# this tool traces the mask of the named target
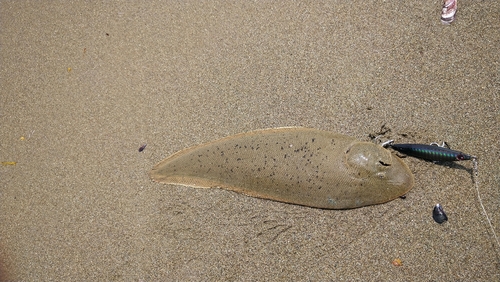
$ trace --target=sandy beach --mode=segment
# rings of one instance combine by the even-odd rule
[[[500,233],[500,1],[460,1],[456,19],[450,26],[440,23],[441,1],[354,1],[247,2],[201,1],[59,2],[0,1],[0,14],[0,276],[1,281],[500,281],[500,249],[478,200],[470,161],[436,164],[409,157],[403,159],[415,176],[415,185],[406,196],[384,204],[348,210],[324,210],[254,198],[221,189],[200,189],[152,182],[147,174],[157,162],[182,149],[246,131],[287,126],[307,127],[341,133],[365,141],[385,127],[384,140],[393,139],[400,143],[447,142],[452,148],[479,157],[477,187],[496,234]],[[444,207],[449,221],[439,225],[432,219],[432,209],[438,202]]]

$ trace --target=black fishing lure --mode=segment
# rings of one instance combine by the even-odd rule
[[[441,146],[434,145],[416,144],[393,144],[390,142],[386,142],[383,147],[390,147],[397,151],[405,154],[406,155],[431,161],[453,161],[470,160],[474,157],[459,151],[454,150]]]

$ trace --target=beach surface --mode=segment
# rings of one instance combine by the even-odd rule
[[[357,1],[235,1],[101,1],[0,1],[0,281],[357,281],[500,281],[500,249],[478,200],[476,185],[496,234],[500,234],[500,1],[460,1],[456,19],[450,26],[440,23],[441,1]],[[341,133],[365,141],[384,131],[383,140],[393,139],[399,143],[447,142],[452,148],[479,157],[477,186],[470,161],[436,164],[413,158],[403,159],[415,176],[415,185],[406,196],[384,204],[349,210],[323,210],[254,198],[221,189],[200,189],[152,182],[147,174],[157,162],[182,149],[246,131],[287,126],[307,127]],[[440,202],[448,216],[448,221],[439,225],[432,219],[432,208]]]

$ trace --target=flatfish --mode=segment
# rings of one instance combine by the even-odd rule
[[[149,175],[153,180],[161,183],[181,185],[202,188],[221,188],[241,193],[249,196],[311,207],[329,209],[349,209],[388,202],[405,194],[413,187],[414,178],[408,167],[400,158],[381,146],[370,142],[359,141],[352,137],[336,133],[308,128],[285,127],[259,130],[238,134],[182,150],[166,158],[154,166]]]

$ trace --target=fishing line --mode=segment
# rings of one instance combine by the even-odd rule
[[[484,206],[482,202],[482,201],[479,190],[478,171],[478,161],[476,156],[472,156],[473,168],[473,180],[474,184],[477,194],[478,199],[484,214],[485,215],[492,232],[495,239],[499,247],[500,247],[500,242],[497,236],[493,226]]]

